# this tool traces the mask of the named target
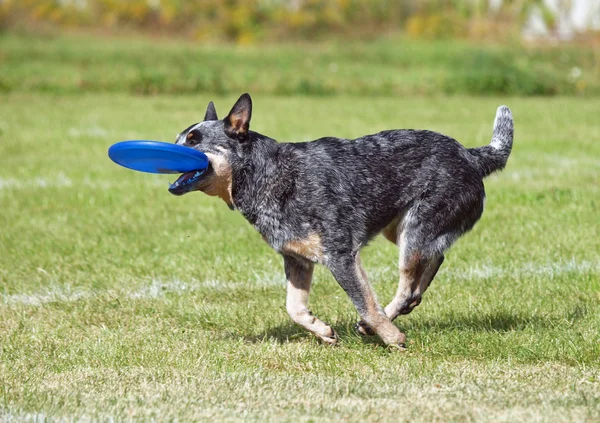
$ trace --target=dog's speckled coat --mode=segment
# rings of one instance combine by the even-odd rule
[[[287,309],[292,319],[328,343],[335,343],[337,338],[332,328],[311,314],[307,305],[314,263],[320,263],[328,267],[352,300],[362,319],[357,328],[361,334],[378,334],[386,344],[404,347],[405,337],[391,322],[400,314],[407,314],[417,306],[444,259],[443,253],[460,236],[471,229],[483,212],[485,194],[482,180],[487,175],[504,167],[512,148],[513,122],[510,110],[504,106],[498,108],[491,145],[468,149],[449,137],[432,131],[418,130],[390,130],[352,140],[327,137],[310,142],[279,143],[268,137],[249,130],[252,108],[250,96],[244,93],[224,120],[218,120],[213,103],[209,103],[204,121],[189,127],[177,136],[177,143],[190,146],[206,153],[211,163],[205,177],[191,187],[177,194],[198,190],[221,197],[230,207],[239,210],[273,248],[283,255],[288,285]],[[378,303],[360,263],[359,250],[381,232],[400,247],[400,283],[394,300],[384,310]]]

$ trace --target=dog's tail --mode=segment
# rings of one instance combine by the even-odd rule
[[[469,153],[473,156],[476,164],[482,173],[484,177],[489,175],[495,171],[502,170],[505,166],[512,149],[514,128],[512,114],[510,110],[507,106],[500,106],[497,110],[495,119],[492,139],[490,144],[485,146],[468,149]]]

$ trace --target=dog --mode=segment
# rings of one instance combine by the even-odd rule
[[[327,344],[336,344],[339,338],[330,326],[312,314],[307,305],[315,263],[326,266],[352,301],[361,319],[356,328],[361,335],[378,335],[388,346],[406,349],[406,336],[392,322],[398,316],[410,313],[418,305],[444,260],[444,252],[463,234],[470,230],[483,214],[485,195],[483,178],[505,167],[513,144],[513,117],[507,106],[497,108],[491,144],[475,148],[465,148],[453,138],[428,130],[388,130],[351,140],[327,137],[308,142],[282,143],[249,129],[252,113],[252,100],[248,94],[242,94],[224,120],[219,120],[213,102],[209,103],[203,121],[189,126],[177,136],[176,143],[204,152],[211,163],[201,179],[173,191],[177,196],[197,190],[220,198],[233,210],[238,210],[254,227],[268,244],[283,257],[287,286],[286,309],[292,320],[312,333]],[[378,301],[360,261],[360,250],[379,233],[399,247],[399,286],[393,299],[384,309]],[[179,183],[191,178],[195,172],[181,175]]]

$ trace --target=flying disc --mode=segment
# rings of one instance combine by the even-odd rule
[[[174,174],[207,169],[209,162],[207,156],[203,153],[190,147],[167,143],[154,141],[140,140],[133,140],[119,142],[111,146],[108,151],[108,156],[116,163],[124,167],[141,172]]]

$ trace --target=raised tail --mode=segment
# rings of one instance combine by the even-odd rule
[[[500,106],[497,110],[495,119],[492,139],[490,144],[485,146],[467,149],[473,157],[484,177],[489,175],[495,171],[502,170],[505,166],[511,151],[513,142],[513,120],[511,110],[506,106]]]

